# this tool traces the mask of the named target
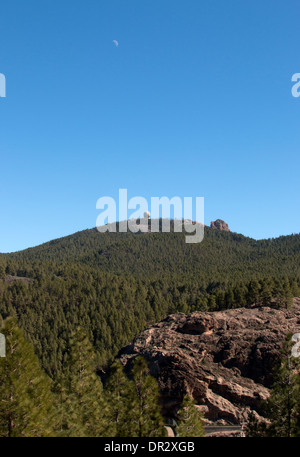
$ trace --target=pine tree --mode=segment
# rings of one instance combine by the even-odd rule
[[[5,269],[4,264],[0,263],[0,279],[3,279],[5,276]]]
[[[195,408],[195,403],[190,397],[186,395],[183,400],[181,407],[178,413],[178,417],[179,423],[176,431],[179,437],[204,437],[204,430],[202,418],[202,414]]]
[[[257,304],[258,304],[259,300],[260,290],[261,287],[259,282],[256,280],[251,280],[248,286],[248,291],[246,295],[246,300],[248,305]]]
[[[68,365],[66,369],[67,375],[58,388],[59,400],[61,407],[61,413],[60,428],[64,436],[85,437],[98,437],[106,434],[107,424],[105,416],[107,413],[107,406],[104,401],[103,394],[103,388],[101,380],[96,374],[95,355],[93,348],[87,337],[82,329],[78,328],[72,336],[70,340],[70,351]]]
[[[70,423],[71,419],[70,410],[71,409],[70,404],[68,393],[66,387],[66,378],[63,376],[58,377],[53,384],[52,390],[54,395],[55,409],[55,426],[54,424],[55,435],[59,437],[65,437],[70,435],[70,429],[72,428]]]
[[[278,295],[278,299],[279,305],[283,306],[287,309],[289,309],[293,304],[293,297],[289,281],[286,277],[281,285],[277,294]]]
[[[18,328],[14,319],[9,318],[4,321],[3,327],[1,331],[6,336],[6,357],[0,358],[0,436],[5,437],[24,437],[51,436],[53,433],[52,427],[53,423],[53,400],[51,392],[51,384],[49,379],[44,373],[39,364],[39,362],[30,343],[26,341],[22,331]]]
[[[157,382],[152,376],[150,376],[146,360],[142,357],[137,357],[133,367],[132,373],[134,388],[134,395],[132,405],[133,418],[132,422],[128,425],[130,429],[130,436],[141,437],[161,437],[166,436],[166,430],[164,426],[164,420],[161,414],[159,402],[159,390]]]
[[[298,371],[295,377],[296,384],[295,391],[295,405],[294,424],[294,436],[296,437],[300,437],[300,362],[298,358]]]
[[[105,399],[109,405],[108,420],[108,436],[112,436],[123,437],[132,436],[131,433],[130,425],[134,419],[134,413],[132,407],[134,399],[134,383],[128,379],[124,372],[123,367],[120,361],[115,361],[111,367],[111,372],[105,387]]]
[[[270,433],[274,436],[291,437],[294,433],[296,398],[296,371],[297,359],[291,356],[291,343],[288,339],[283,346],[281,363],[278,368],[268,404],[267,408],[269,412],[269,417],[271,418],[272,424],[270,428]]]
[[[267,306],[269,305],[271,301],[273,296],[272,289],[272,281],[270,280],[265,279],[261,281],[261,288],[260,293],[259,304],[263,306]]]
[[[299,398],[300,400],[299,391],[299,358],[291,356],[291,335],[288,335],[282,349],[282,357],[276,371],[270,397],[263,406],[264,411],[269,423],[260,423],[253,417],[249,420],[247,436],[274,436],[285,437],[300,436],[299,429],[300,421]]]
[[[253,411],[248,417],[248,421],[246,425],[246,436],[249,437],[267,437],[271,436],[269,428],[270,426],[270,422],[264,422],[260,420],[258,420],[257,416]]]

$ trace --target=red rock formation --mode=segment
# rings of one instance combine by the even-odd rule
[[[268,307],[247,309],[243,308],[214,312],[195,312],[189,315],[180,313],[168,316],[165,320],[149,328],[136,337],[132,344],[122,349],[119,355],[121,361],[127,368],[131,367],[134,359],[141,354],[149,361],[150,373],[157,378],[160,387],[164,413],[176,417],[176,411],[186,393],[191,394],[203,412],[207,423],[240,424],[247,419],[250,411],[261,417],[260,402],[269,396],[269,388],[272,381],[272,371],[279,358],[283,340],[288,332],[296,333],[300,331],[300,301],[296,300],[294,306],[289,310],[278,310]]]
[[[223,231],[227,231],[228,232],[230,231],[227,223],[220,219],[215,220],[217,221],[212,221],[210,226],[211,228]]]

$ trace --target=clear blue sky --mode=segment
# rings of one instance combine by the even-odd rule
[[[299,192],[300,138],[300,99],[291,97],[292,75],[300,70],[299,33],[300,3],[295,0],[105,0],[11,0],[1,4],[0,50],[0,70],[7,78],[7,98],[0,98],[0,143],[1,165],[0,196],[0,252],[14,251],[95,226],[97,216],[96,201],[101,196],[117,196],[118,188],[127,188],[129,196],[205,196],[205,222],[220,218],[226,220],[232,230],[256,238],[265,238],[300,232]]]

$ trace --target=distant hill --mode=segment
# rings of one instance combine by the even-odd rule
[[[32,261],[36,260],[56,262],[67,262],[78,263],[119,275],[132,275],[137,278],[151,277],[156,278],[165,275],[200,276],[216,281],[226,281],[250,279],[255,275],[262,277],[268,275],[300,275],[300,235],[283,236],[278,238],[257,241],[236,233],[221,231],[206,227],[204,239],[200,244],[185,244],[184,233],[108,233],[100,233],[95,229],[83,231],[7,256],[12,259]]]

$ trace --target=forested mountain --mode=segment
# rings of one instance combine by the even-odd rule
[[[95,229],[86,230],[10,255],[9,259],[24,260],[36,260],[56,262],[74,262],[98,268],[102,271],[141,278],[159,278],[163,275],[198,276],[216,281],[253,279],[253,275],[270,274],[280,275],[291,274],[300,275],[300,234],[258,241],[236,233],[220,231],[205,227],[205,234],[203,242],[196,244],[186,244],[184,233],[122,233],[100,233]]]
[[[185,244],[185,233],[100,233],[95,229],[87,230],[16,253],[0,255],[0,315],[4,318],[15,315],[18,323],[34,346],[36,352],[48,374],[53,377],[63,369],[70,335],[79,325],[84,328],[96,350],[98,369],[104,369],[122,347],[132,340],[140,331],[171,313],[212,310],[273,303],[275,307],[289,306],[292,297],[300,295],[300,234],[273,239],[256,241],[239,234],[216,230],[206,227],[204,240],[198,244]]]

